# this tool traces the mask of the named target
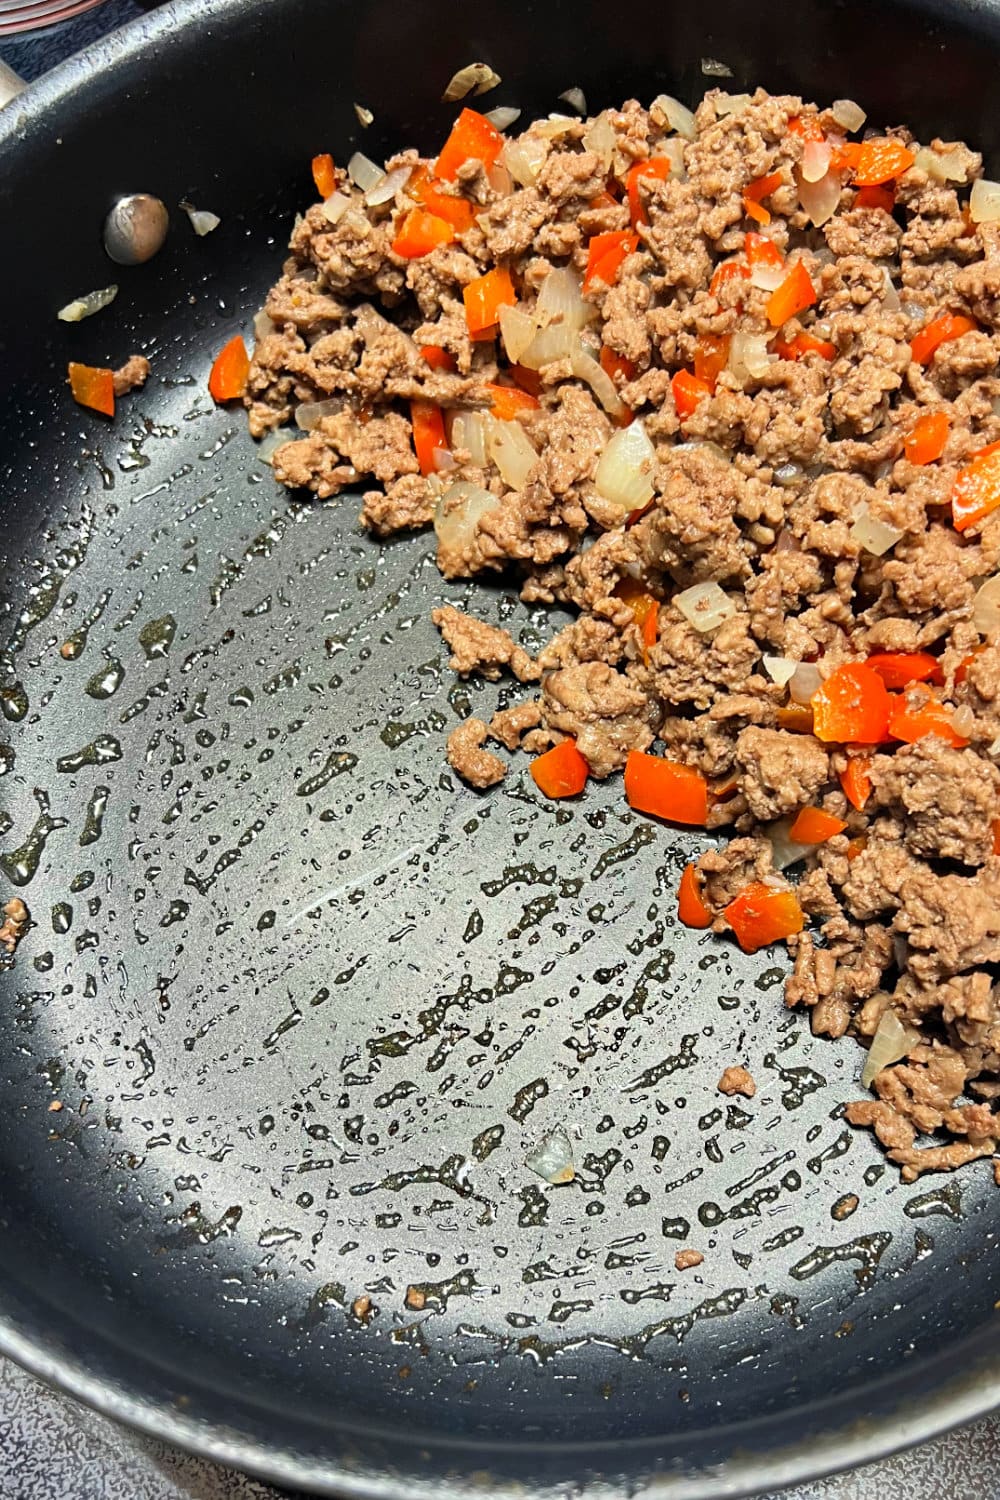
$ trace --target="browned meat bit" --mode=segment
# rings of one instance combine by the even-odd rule
[[[0,945],[9,957],[13,954],[30,921],[30,914],[28,908],[20,898],[14,897],[6,902],[2,910],[4,919],[0,927]]]
[[[676,1252],[674,1259],[675,1269],[680,1272],[696,1267],[702,1264],[704,1260],[703,1254],[691,1248],[686,1248]]]
[[[361,1294],[352,1302],[351,1311],[354,1317],[365,1325],[370,1321],[374,1310],[370,1296],[366,1294]]]
[[[719,1091],[730,1096],[738,1094],[750,1098],[754,1097],[756,1093],[756,1084],[751,1074],[743,1066],[729,1066],[724,1071],[717,1085]]]
[[[410,1309],[416,1311],[422,1311],[426,1306],[426,1293],[421,1288],[412,1285],[407,1288],[405,1299],[406,1306]]]
[[[541,707],[537,701],[530,701],[496,712],[489,723],[489,736],[512,751],[518,748],[527,734],[538,727],[541,721]]]
[[[564,735],[573,737],[593,776],[602,779],[623,766],[630,749],[646,749],[653,740],[657,711],[645,693],[603,662],[588,662],[549,672],[543,683],[543,714],[547,724]]]
[[[750,811],[758,821],[769,821],[794,811],[814,800],[818,792],[830,778],[828,752],[811,736],[751,726],[742,731],[737,740],[735,758],[741,772],[740,783]]]
[[[480,719],[473,717],[458,725],[450,734],[447,743],[447,758],[453,769],[472,786],[482,790],[498,783],[506,774],[506,766],[497,756],[483,748],[489,733],[487,725]]]
[[[432,611],[432,618],[453,653],[448,666],[462,677],[476,673],[492,681],[498,680],[506,666],[522,682],[537,681],[541,674],[538,665],[513,639],[506,630],[481,621],[452,606],[442,606]]]
[[[418,474],[405,474],[382,490],[364,491],[361,522],[377,536],[385,536],[399,531],[424,528],[432,521],[434,513],[434,499],[426,479]]]
[[[145,356],[133,355],[113,374],[113,387],[115,396],[120,397],[135,389],[142,387],[150,374],[150,362]]]

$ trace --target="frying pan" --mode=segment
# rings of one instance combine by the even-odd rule
[[[694,100],[708,83],[701,59],[728,66],[732,84],[862,100],[872,119],[970,140],[1000,162],[995,89],[1000,17],[996,5],[832,3],[617,8],[585,0],[325,4],[299,0],[179,0],[66,64],[0,113],[0,386],[4,615],[1,867],[4,893],[24,896],[34,924],[0,983],[4,1041],[0,1125],[0,1350],[89,1403],[168,1440],[285,1483],[354,1497],[633,1493],[694,1499],[778,1486],[871,1458],[987,1411],[1000,1395],[995,1333],[997,1200],[989,1164],[907,1187],[841,1113],[860,1085],[855,1043],[820,1041],[782,1003],[783,953],[745,957],[721,940],[677,928],[672,895],[681,866],[704,841],[633,817],[614,782],[567,806],[542,803],[520,764],[487,796],[455,783],[441,753],[450,726],[509,700],[507,687],[452,680],[428,612],[441,599],[469,604],[534,647],[563,621],[519,604],[516,582],[444,584],[425,536],[376,543],[359,530],[355,498],[305,504],[277,487],[235,411],[215,409],[205,390],[210,356],[249,321],[277,271],[312,153],[439,143],[451,114],[438,97],[456,67],[483,56],[504,76],[496,101],[547,112],[565,87],[582,86],[591,107],[664,89]],[[113,271],[100,249],[100,221],[117,193],[155,191],[175,210],[167,247],[146,267]],[[154,375],[109,424],[71,405],[63,380],[67,358],[114,365],[141,349]],[[524,1155],[557,1125],[572,1133],[578,1180],[552,1190],[525,1167]],[[75,327],[54,320],[59,305],[114,279],[121,287],[114,307]],[[724,1100],[715,1084],[729,1062],[745,1062],[759,1083],[755,1100]],[[199,241],[175,206],[184,196],[222,216],[217,232]],[[672,1259],[689,1244],[705,1263],[680,1276]],[[377,116],[362,134],[353,102]]]

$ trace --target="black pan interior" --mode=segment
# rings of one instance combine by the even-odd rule
[[[992,1404],[996,1209],[990,1164],[908,1188],[840,1115],[861,1068],[855,1044],[817,1041],[780,1000],[784,962],[676,928],[672,892],[697,840],[631,817],[616,783],[568,807],[541,804],[521,766],[485,798],[455,783],[443,762],[443,738],[459,717],[504,701],[504,688],[453,682],[428,614],[436,600],[467,600],[535,645],[559,623],[518,603],[515,585],[444,585],[421,537],[378,546],[359,531],[355,500],[300,505],[273,482],[235,412],[215,410],[204,387],[211,354],[252,317],[277,269],[315,150],[384,152],[412,140],[430,151],[448,127],[439,91],[456,66],[484,56],[506,79],[495,100],[546,113],[566,86],[582,86],[592,107],[667,89],[692,102],[709,84],[701,59],[728,64],[732,84],[858,98],[874,120],[967,139],[1000,166],[996,7],[847,4],[613,8],[589,1],[485,4],[177,3],[66,66],[0,120],[0,370],[3,615],[0,874],[28,902],[35,925],[0,983],[4,1108],[0,1116],[0,1347],[118,1415],[276,1477],[355,1493],[412,1494],[422,1483],[504,1490],[518,1483],[658,1485],[669,1495],[733,1494],[871,1456]],[[166,250],[148,267],[112,273],[99,247],[98,226],[114,194],[136,189],[214,209],[223,227],[199,241],[177,211]],[[62,382],[67,358],[115,364],[137,349],[152,358],[154,377],[109,426],[72,406]],[[550,1192],[523,1166],[524,1152],[557,1123],[579,1132],[577,1185]],[[122,288],[113,309],[71,329],[53,319],[62,302],[114,278]],[[746,1058],[760,1088],[752,1104],[715,1093],[722,1067]],[[672,1256],[685,1243],[705,1251],[704,1266],[679,1278]],[[378,1310],[366,1327],[350,1307],[365,1292]],[[370,132],[357,126],[355,99],[376,111]],[[425,1292],[422,1312],[404,1306],[409,1285]]]

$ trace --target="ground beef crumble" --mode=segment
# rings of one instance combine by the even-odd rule
[[[690,140],[672,134],[663,108],[629,102],[594,121],[531,124],[489,164],[469,160],[438,188],[461,208],[451,240],[409,258],[397,236],[436,167],[407,150],[386,165],[411,171],[391,202],[372,208],[338,171],[349,206],[335,225],[317,203],[295,224],[288,259],[260,318],[246,395],[252,434],[288,432],[272,458],[278,479],[324,498],[365,481],[362,523],[378,536],[435,524],[438,564],[446,578],[516,577],[526,603],[567,606],[577,617],[533,658],[508,633],[447,605],[434,612],[456,672],[539,684],[531,698],[451,731],[448,762],[473,787],[492,787],[507,769],[485,742],[535,753],[573,739],[594,778],[615,775],[634,752],[653,751],[706,779],[706,827],[735,835],[697,861],[699,925],[740,935],[731,907],[745,891],[783,894],[809,927],[785,930],[795,960],[785,1003],[807,1009],[817,1034],[905,1038],[846,1118],[872,1131],[907,1180],[995,1153],[1000,1127],[1000,636],[973,607],[981,583],[1000,571],[1000,509],[960,531],[949,509],[958,476],[982,449],[1000,441],[1000,227],[972,221],[968,198],[983,161],[967,147],[866,128],[851,142],[833,115],[790,95],[733,99],[714,89],[699,103]],[[921,685],[889,684],[896,712],[938,712],[937,729],[839,741],[813,719],[817,687],[877,653],[925,654]],[[474,338],[465,311],[483,276],[509,274],[517,316]],[[801,158],[814,139],[829,144],[833,214],[814,223]],[[603,458],[623,442],[641,443],[648,504],[623,498]],[[723,589],[723,614],[709,629],[694,628],[688,589]],[[630,231],[614,269],[587,274],[594,236]],[[892,173],[858,186],[864,152],[896,151]],[[796,843],[789,833],[803,808],[826,820],[823,838]],[[718,1088],[752,1097],[756,1085],[743,1067],[726,1068]],[[145,362],[134,358],[116,376],[116,391],[142,382]],[[930,457],[915,439],[943,416],[943,436]],[[935,348],[924,343],[944,313],[961,320]],[[8,906],[0,941],[10,950],[22,928]],[[555,286],[571,289],[570,312],[552,312]],[[809,295],[781,306],[790,275]],[[750,186],[763,177],[773,183],[757,208]],[[700,1263],[698,1252],[682,1250],[677,1269]]]

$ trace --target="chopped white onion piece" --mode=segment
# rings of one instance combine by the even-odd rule
[[[780,686],[788,684],[798,668],[801,664],[795,660],[783,657],[763,655],[763,663],[765,670],[774,682]]]
[[[325,218],[333,225],[338,224],[351,204],[351,200],[349,196],[338,191],[334,191],[321,205],[321,210]]]
[[[439,473],[449,472],[457,468],[457,464],[453,454],[448,448],[434,447],[432,456],[435,471]]]
[[[583,136],[582,143],[585,149],[594,153],[599,157],[605,170],[610,170],[612,160],[617,142],[617,137],[609,113],[603,110],[593,121]]]
[[[816,845],[803,845],[793,841],[790,837],[790,830],[793,819],[786,816],[768,825],[764,831],[772,850],[771,861],[774,870],[781,872],[815,852]]]
[[[502,158],[513,179],[522,187],[530,187],[534,185],[548,153],[548,144],[545,139],[535,134],[526,134],[516,141],[508,141],[503,148]]]
[[[582,116],[587,114],[587,107],[585,95],[579,87],[571,87],[558,95],[559,99],[567,104]]]
[[[502,82],[501,76],[485,62],[474,62],[458,70],[450,80],[442,95],[442,102],[453,102],[467,97],[470,93],[478,96],[492,90]]]
[[[740,332],[732,336],[727,363],[727,367],[731,374],[742,384],[751,379],[758,379],[765,374],[774,360],[768,350],[768,335]]]
[[[972,624],[980,634],[987,635],[1000,628],[1000,573],[987,579],[978,589],[973,602]]]
[[[93,291],[70,302],[58,311],[57,318],[65,322],[78,322],[104,309],[114,301],[118,293],[118,286],[114,284],[106,288]]]
[[[575,330],[580,330],[597,315],[597,309],[583,298],[580,278],[569,268],[556,267],[549,272],[539,291],[535,311],[536,321],[543,327],[556,323],[562,323]]]
[[[618,395],[613,380],[597,361],[584,352],[578,344],[570,356],[573,375],[587,383],[606,413],[616,419],[626,414],[626,409]]]
[[[595,475],[595,487],[603,498],[626,513],[645,505],[654,495],[654,485],[651,475],[655,460],[655,452],[641,419],[637,419],[628,426],[615,432],[610,439],[599,461]]]
[[[835,100],[831,108],[831,114],[838,124],[845,130],[849,132],[855,132],[861,129],[865,123],[867,118],[866,114],[855,101],[848,99]]]
[[[772,292],[780,286],[788,274],[784,265],[775,265],[764,263],[759,263],[753,267],[749,278],[750,284],[765,291]]]
[[[717,77],[732,77],[732,71],[730,67],[724,63],[715,59],[707,58],[701,58],[701,71],[703,75]]]
[[[298,439],[298,433],[292,429],[281,427],[272,431],[263,437],[258,444],[256,456],[258,461],[271,466],[273,462],[273,456],[277,449],[287,443]]]
[[[870,1088],[875,1077],[882,1069],[904,1059],[920,1039],[918,1032],[902,1023],[890,1006],[883,1013],[869,1049],[861,1077],[862,1086]]]
[[[181,205],[187,214],[196,236],[203,237],[215,230],[221,222],[220,217],[210,211],[197,209],[190,204],[185,202]]]
[[[276,332],[277,326],[265,310],[261,309],[255,316],[253,322],[253,329],[256,340],[260,340]]]
[[[916,152],[915,165],[929,175],[933,179],[939,182],[955,182],[961,184],[966,183],[967,157],[963,151],[956,149],[949,152],[937,152],[925,147]]]
[[[901,307],[899,295],[890,275],[888,268],[883,266],[884,289],[883,296],[883,307],[890,312],[899,312]]]
[[[384,175],[383,169],[362,153],[356,151],[351,157],[347,166],[348,175],[356,187],[366,193],[380,181]]]
[[[951,724],[956,733],[966,738],[970,737],[975,727],[976,721],[974,712],[969,705],[965,704],[955,709],[951,716]]]
[[[499,326],[507,357],[513,363],[520,363],[523,355],[538,331],[538,325],[534,318],[518,305],[502,305],[499,310]]]
[[[684,153],[685,147],[685,139],[678,135],[668,138],[658,149],[658,154],[668,159],[670,163],[670,175],[671,179],[682,182],[687,181],[687,171]]]
[[[991,222],[1000,219],[1000,183],[985,179],[977,179],[973,184],[969,201],[970,215],[974,223]]]
[[[443,492],[435,507],[434,528],[440,542],[451,547],[462,548],[470,546],[474,540],[479,521],[483,515],[500,504],[499,500],[488,491],[467,481],[458,481]]]
[[[999,736],[993,740],[987,748],[986,753],[994,757],[1000,757],[1000,736]]]
[[[489,454],[505,483],[515,490],[522,489],[532,468],[538,460],[538,454],[518,421],[504,421],[489,419],[487,442]]]
[[[751,96],[745,93],[741,94],[724,94],[716,101],[715,108],[717,117],[722,118],[740,115],[751,104]]]
[[[822,684],[822,678],[818,666],[814,663],[800,663],[789,681],[789,693],[792,700],[802,706],[807,706]]]
[[[344,409],[345,401],[343,397],[335,397],[313,402],[300,403],[295,410],[295,424],[301,431],[313,432],[324,417],[336,414]]]
[[[545,1135],[536,1147],[529,1152],[525,1159],[525,1165],[551,1185],[563,1185],[573,1182],[575,1174],[572,1146],[568,1136],[562,1128],[556,1128]]]
[[[555,322],[535,333],[529,344],[522,352],[520,363],[530,369],[539,370],[556,361],[570,358],[579,344],[579,331],[570,324],[565,322]]]
[[[694,114],[675,97],[664,94],[660,94],[651,102],[650,113],[655,123],[665,123],[680,135],[689,140],[696,140],[697,132]]]
[[[723,591],[719,584],[713,581],[696,584],[674,596],[673,602],[690,624],[699,632],[706,633],[715,629],[737,613],[737,606],[734,600]]]
[[[469,453],[471,463],[478,467],[484,467],[488,460],[486,432],[487,428],[487,419],[485,413],[475,412],[455,412],[448,415],[449,442],[454,450],[462,449]]]
[[[794,461],[790,461],[779,466],[774,470],[773,482],[781,487],[788,487],[797,483],[803,474],[802,466]],[[791,550],[786,542],[785,546],[778,545],[778,550]],[[779,544],[786,539],[786,533],[782,533],[779,539]],[[791,541],[790,536],[786,540]]]
[[[353,106],[356,116],[362,127],[368,127],[374,122],[374,115],[372,111],[356,101]]]
[[[413,169],[409,166],[400,166],[384,174],[376,185],[365,192],[365,203],[370,206],[377,206],[392,200],[397,192],[406,184],[412,174]]]
[[[498,131],[504,131],[517,121],[522,112],[519,108],[508,106],[501,106],[488,111],[485,116]]]
[[[848,535],[864,550],[876,556],[882,556],[892,548],[902,537],[904,533],[871,516],[867,505],[861,505]]]
[[[803,180],[808,183],[815,184],[825,177],[830,165],[832,150],[830,142],[824,139],[808,139],[804,145],[800,165]]]
[[[546,119],[533,122],[532,129],[550,139],[555,140],[577,129],[579,122],[577,118],[558,113],[551,113]]]
[[[800,166],[794,170],[800,205],[815,226],[819,226],[828,221],[838,207],[841,193],[841,180],[839,174],[830,168],[817,182],[810,182],[804,176]]]

